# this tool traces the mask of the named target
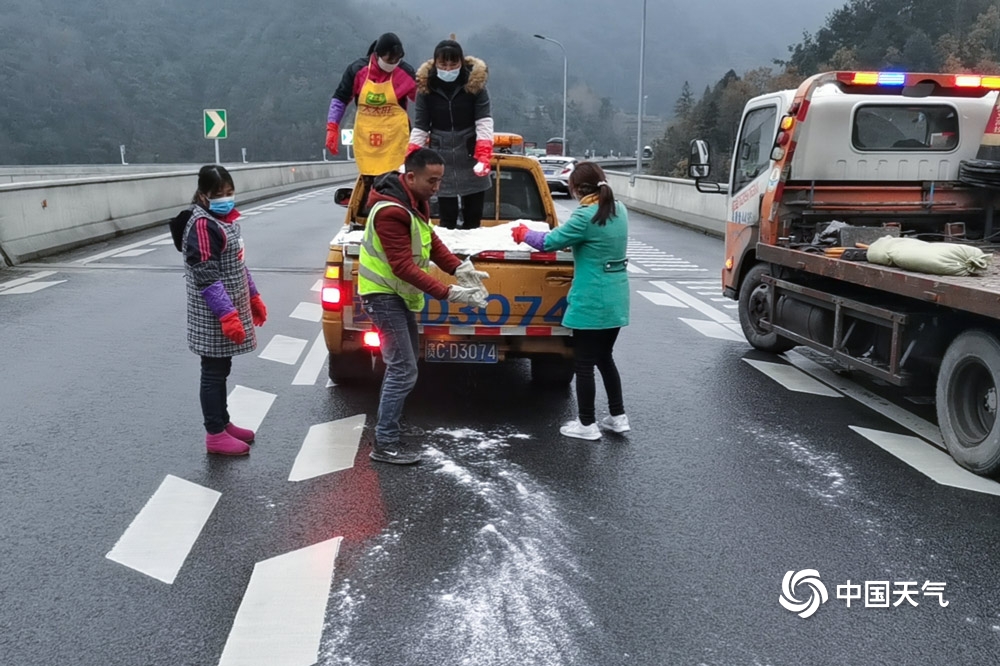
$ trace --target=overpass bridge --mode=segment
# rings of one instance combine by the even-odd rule
[[[0,167],[0,266],[17,264],[93,242],[163,224],[191,200],[192,184],[200,165],[184,164],[152,165],[85,165]],[[633,167],[634,159],[602,159],[596,161],[604,167],[617,197],[630,207],[658,218],[721,236],[724,230],[725,197],[697,192],[692,181],[635,174],[614,169]],[[290,192],[351,179],[357,174],[353,161],[239,164],[228,167],[239,180],[241,201],[247,203]]]

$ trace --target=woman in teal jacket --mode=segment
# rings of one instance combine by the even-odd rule
[[[600,426],[618,433],[627,432],[630,428],[623,401],[621,379],[613,358],[613,348],[621,328],[629,323],[629,291],[626,254],[628,227],[626,206],[617,202],[600,166],[591,162],[580,162],[568,179],[571,193],[580,199],[580,205],[567,221],[550,232],[533,231],[522,225],[512,231],[515,242],[527,244],[540,251],[553,251],[571,247],[574,259],[574,276],[568,299],[568,305],[562,324],[573,331],[577,398],[579,418],[561,427],[560,432],[565,436],[594,440],[601,437],[595,413],[595,364],[600,371],[608,397],[610,415],[600,421]]]

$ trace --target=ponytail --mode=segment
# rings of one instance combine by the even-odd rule
[[[577,164],[570,176],[569,183],[571,190],[581,197],[596,194],[598,198],[598,209],[591,222],[603,227],[616,213],[616,204],[613,191],[607,182],[605,174],[599,165],[588,160]]]

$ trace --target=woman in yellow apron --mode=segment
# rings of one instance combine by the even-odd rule
[[[363,177],[366,193],[370,188],[375,176],[397,169],[405,159],[410,128],[406,108],[407,102],[416,99],[415,71],[403,60],[404,52],[400,39],[393,33],[384,33],[369,48],[367,56],[354,61],[345,71],[338,87],[332,98],[328,115],[326,147],[334,156],[339,153],[340,124],[347,106],[353,100],[357,106],[353,144],[359,171]]]

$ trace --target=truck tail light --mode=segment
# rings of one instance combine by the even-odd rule
[[[380,348],[380,337],[378,331],[367,331],[363,334],[362,343],[364,347],[374,349]]]
[[[339,266],[330,265],[326,268],[321,294],[322,307],[324,311],[341,311],[345,304],[350,302],[352,298],[351,287],[351,283],[340,279],[341,275]]]

